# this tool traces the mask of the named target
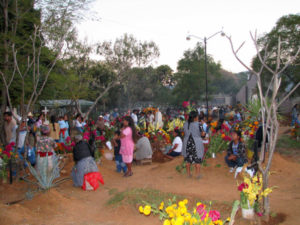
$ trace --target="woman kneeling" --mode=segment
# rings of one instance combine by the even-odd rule
[[[84,175],[94,172],[98,172],[98,168],[96,163],[93,157],[94,153],[90,145],[86,142],[82,140],[82,136],[78,134],[75,138],[76,144],[73,151],[73,158],[75,162],[75,165],[72,170],[72,179],[75,187],[82,187],[83,185],[84,179]]]

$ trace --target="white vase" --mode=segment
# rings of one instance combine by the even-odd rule
[[[246,209],[242,208],[242,217],[245,219],[251,220],[253,219],[255,214],[254,213],[254,208],[252,208]]]

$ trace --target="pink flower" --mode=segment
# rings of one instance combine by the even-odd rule
[[[10,144],[12,147],[15,146],[15,142],[11,142]]]
[[[95,130],[92,131],[92,132],[95,137],[97,135],[97,131]]]
[[[259,212],[256,214],[260,217],[262,217],[264,215],[260,212]]]
[[[84,135],[83,138],[83,140],[88,141],[89,140],[89,136]]]
[[[75,142],[73,141],[71,144],[72,148],[73,147],[75,146]]]
[[[83,135],[83,137],[88,137],[89,139],[90,133],[88,132],[84,132]]]
[[[219,220],[220,218],[220,213],[219,212],[215,210],[211,210],[210,212],[209,210],[209,218],[211,218],[213,222]]]
[[[100,139],[101,141],[105,141],[105,137],[102,135],[101,134]]]
[[[202,204],[200,204],[197,208],[196,210],[199,215],[201,216],[201,220],[204,220],[206,216],[207,212],[205,209],[205,206]]]
[[[65,141],[68,142],[72,141],[71,140],[70,136],[68,136]]]
[[[185,108],[189,106],[190,105],[189,101],[184,101],[182,104],[183,107]]]
[[[95,125],[95,121],[91,121],[91,124],[94,125]]]

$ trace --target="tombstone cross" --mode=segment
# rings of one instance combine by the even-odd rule
[[[47,115],[47,114],[49,111],[46,106],[43,111],[42,109],[42,111],[45,115],[46,117]]]

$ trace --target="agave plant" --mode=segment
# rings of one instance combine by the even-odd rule
[[[35,169],[31,164],[27,162],[30,172],[34,177],[37,181],[32,181],[25,178],[23,178],[25,181],[38,185],[40,189],[44,190],[48,190],[53,187],[57,186],[60,183],[66,180],[70,179],[71,178],[67,178],[56,180],[56,181],[54,180],[60,176],[60,166],[59,168],[60,163],[56,156],[55,158],[54,156],[52,168],[50,170],[49,168],[49,164],[48,160],[43,160],[42,163],[37,163],[37,165]]]

